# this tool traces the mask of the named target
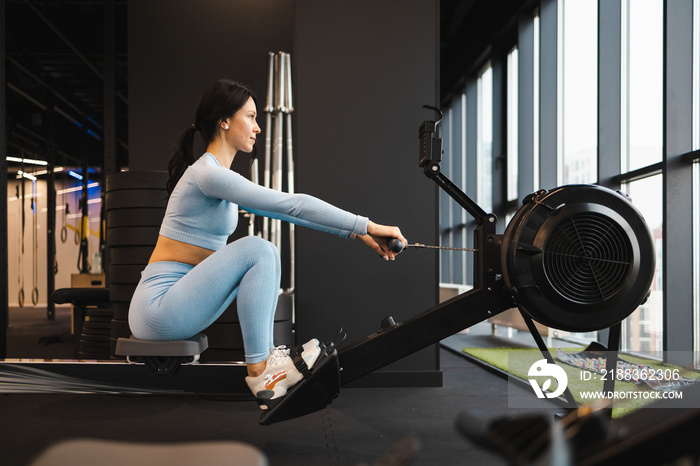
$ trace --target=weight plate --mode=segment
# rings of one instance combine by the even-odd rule
[[[165,208],[134,208],[132,209],[125,209],[111,210],[107,212],[106,224],[108,228],[133,227],[138,226],[160,226],[165,214]]]
[[[80,350],[85,350],[89,351],[94,350],[99,351],[97,350],[102,349],[109,350],[110,346],[110,339],[109,337],[101,341],[89,341],[81,339],[79,344],[80,346]]]
[[[107,317],[101,316],[86,316],[84,320],[85,323],[110,323],[112,319],[112,314],[110,313],[111,314]]]
[[[140,189],[131,189],[129,190],[124,190],[105,193],[105,207],[106,211],[118,209],[151,208],[166,208],[168,199],[166,190]]]
[[[128,228],[108,228],[106,234],[106,242],[109,247],[132,246],[155,246],[158,236],[160,227],[130,227]]]
[[[99,335],[81,334],[80,337],[80,342],[91,342],[93,343],[102,342],[106,340],[106,336],[104,335]]]
[[[114,285],[110,285],[110,300],[114,302],[130,302],[136,288],[136,285],[120,285],[116,284]]]
[[[119,321],[128,321],[128,315],[130,303],[126,302],[115,302],[113,305],[113,319]]]
[[[122,320],[113,320],[112,325],[111,338],[128,338],[132,335],[129,327],[128,321]]]
[[[131,171],[125,172],[112,173],[106,176],[105,187],[105,192],[128,189],[166,189],[167,181],[169,176],[167,171]]]
[[[141,265],[111,265],[109,271],[109,277],[110,285],[115,284],[138,284],[141,277],[141,273],[145,267]]]
[[[112,309],[92,308],[87,308],[85,312],[86,312],[86,316],[93,317],[107,317],[111,318],[112,314]]]
[[[112,265],[141,265],[145,267],[149,260],[155,246],[151,245],[149,246],[117,246],[110,247],[110,256]]]
[[[83,327],[82,332],[82,334],[84,334],[96,336],[110,336],[111,334],[111,329],[107,328],[108,329],[101,329],[89,328]]]
[[[111,321],[107,322],[94,322],[90,321],[90,322],[87,321],[83,323],[83,330],[88,329],[97,330],[101,330],[105,329],[110,330],[111,328]]]

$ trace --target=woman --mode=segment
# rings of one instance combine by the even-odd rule
[[[226,245],[237,224],[239,207],[255,214],[283,220],[348,238],[359,238],[386,260],[393,260],[397,255],[386,246],[391,237],[408,244],[398,228],[380,225],[307,195],[282,193],[259,186],[229,169],[238,151],[249,153],[254,150],[256,139],[261,130],[256,121],[257,113],[255,97],[249,89],[231,80],[221,79],[212,84],[200,98],[194,124],[186,130],[175,146],[169,166],[168,192],[170,196],[157,243],[132,299],[129,314],[130,329],[136,338],[148,340],[172,340],[189,338],[212,324],[238,296],[237,308],[243,336],[248,375],[246,382],[258,401],[280,397],[303,378],[292,362],[288,349],[273,347],[273,325],[280,283],[280,260],[278,250],[269,242],[251,235]],[[311,369],[320,353],[318,339],[303,344],[302,357]],[[206,153],[195,160],[192,141],[198,131],[206,144]]]

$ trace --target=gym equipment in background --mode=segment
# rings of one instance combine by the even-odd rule
[[[110,343],[110,355],[116,358],[115,351],[118,338],[129,338],[131,334],[128,323],[129,304],[141,276],[141,272],[146,266],[157,240],[159,231],[165,212],[168,194],[165,188],[168,176],[166,171],[137,171],[111,174],[106,177],[105,188],[106,242],[110,255],[110,265],[107,271],[108,286],[105,301],[110,304],[113,314],[110,327],[105,332]]]
[[[268,52],[268,81],[266,103],[264,110],[266,116],[265,149],[262,185],[267,188],[294,193],[294,176],[292,114],[293,110],[291,67],[291,57],[289,53],[283,52],[276,53]],[[255,228],[256,222],[254,217],[251,213],[250,235],[259,234],[274,244],[284,254],[288,252],[290,265],[289,288],[287,292],[294,292],[294,269],[295,259],[294,236],[294,224],[288,224],[288,239],[283,246],[283,229],[281,220],[265,218],[259,219],[260,227],[257,232]],[[251,181],[259,184],[259,170],[257,157],[253,162],[251,177]],[[288,251],[283,250],[288,247]]]
[[[19,229],[17,239],[18,237],[18,305],[21,309],[24,305],[24,260],[24,240],[25,218],[25,196],[24,177],[22,177],[20,182],[16,187],[16,194],[19,209],[18,220]]]

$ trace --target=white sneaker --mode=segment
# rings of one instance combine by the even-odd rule
[[[288,348],[281,346],[272,349],[265,370],[260,376],[254,377],[248,376],[245,380],[252,393],[256,396],[261,409],[268,409],[263,400],[273,400],[284,396],[288,390],[303,379],[303,375],[295,366]],[[308,369],[312,368],[320,354],[320,348],[318,340],[314,339],[301,346],[303,350],[301,355]]]
[[[319,340],[314,338],[310,340],[306,343],[302,345],[303,350],[302,354],[307,351],[312,350],[316,350],[314,349],[319,348],[320,351],[320,345]],[[311,368],[311,366],[308,367]]]

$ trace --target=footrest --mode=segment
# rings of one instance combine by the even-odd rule
[[[323,409],[340,395],[340,369],[336,345],[345,338],[342,328],[330,343],[321,344],[321,354],[311,370],[309,376],[290,389],[285,396],[274,400],[265,400],[268,409],[261,414],[260,425],[267,425],[303,416]]]
[[[186,340],[156,341],[139,340],[132,335],[130,338],[118,338],[115,353],[121,356],[127,356],[128,362],[143,362],[155,373],[160,374],[173,374],[181,364],[195,362],[199,359],[200,354],[208,348],[208,340],[206,335],[200,333]]]

